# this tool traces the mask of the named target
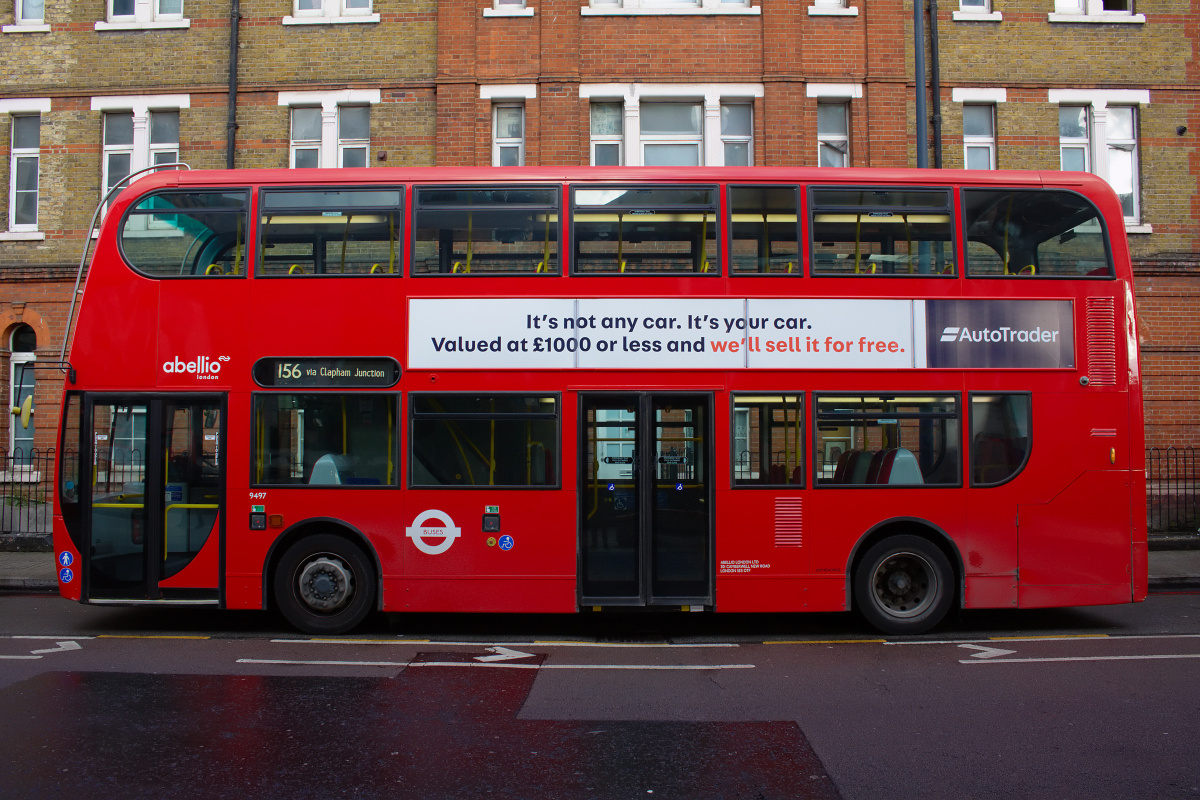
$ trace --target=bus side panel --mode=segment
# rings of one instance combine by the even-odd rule
[[[385,574],[384,598],[385,610],[467,612],[497,611],[531,613],[568,612],[576,611],[576,492],[565,490],[521,490],[477,487],[463,490],[410,490],[405,493],[399,527],[400,575]],[[499,530],[485,530],[485,514],[497,507]],[[448,546],[446,536],[438,533],[450,527],[459,529]]]
[[[52,531],[55,552],[60,560],[63,554],[69,554],[71,562],[70,569],[71,581],[63,582],[64,568],[61,561],[57,562],[60,595],[64,598],[77,601],[81,599],[81,585],[82,561],[68,533],[62,515],[54,515]]]
[[[766,577],[761,575],[748,575],[743,577],[718,576],[716,584],[716,611],[723,612],[763,613],[788,612],[833,612],[846,610],[846,584],[843,576]]]
[[[746,488],[716,491],[715,536],[716,610],[746,612],[810,610],[810,599],[806,595],[802,578],[809,573],[810,531],[805,529],[803,511],[811,496],[811,491]]]
[[[1048,504],[1019,506],[1019,530],[1021,553],[1020,607],[1129,602],[1131,587],[1131,554],[1129,534],[1129,476],[1124,471],[1086,471]]]

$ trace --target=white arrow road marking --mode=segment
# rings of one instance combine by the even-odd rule
[[[500,646],[493,646],[486,649],[495,655],[475,657],[473,660],[486,663],[528,658],[534,657],[534,654],[527,653]]]
[[[81,650],[81,645],[75,641],[57,641],[58,648],[33,650],[31,653],[36,654],[41,654],[68,651],[77,650]]]
[[[977,659],[989,659],[1012,654],[1017,651],[1012,650],[981,646],[972,644],[960,644],[959,648],[973,649],[981,652],[974,653],[971,657]]]

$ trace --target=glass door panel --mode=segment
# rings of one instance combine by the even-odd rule
[[[106,597],[139,597],[143,595],[146,578],[145,559],[147,522],[146,501],[146,471],[148,406],[144,403],[119,402],[108,404],[95,403],[92,410],[93,460],[90,516],[89,579],[92,595]]]
[[[709,480],[711,403],[709,396],[634,395],[587,395],[583,401],[581,525],[580,601],[586,605],[704,604],[711,602],[711,488]]]

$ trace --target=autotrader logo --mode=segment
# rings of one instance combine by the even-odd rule
[[[959,327],[945,327],[941,336],[941,342],[953,342],[958,339],[959,331]]]
[[[1037,369],[1074,367],[1074,308],[1071,300],[982,299],[924,300],[927,351],[924,366],[931,368]]]

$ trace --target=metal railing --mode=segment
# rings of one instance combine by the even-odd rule
[[[1191,446],[1159,448],[1151,447],[1146,449],[1147,496],[1148,504],[1148,532],[1153,533],[1184,533],[1197,534],[1200,523],[1200,450]]]
[[[49,534],[52,528],[52,496],[55,455],[54,449],[31,449],[27,451],[17,448],[9,455],[0,455],[0,534]]]

